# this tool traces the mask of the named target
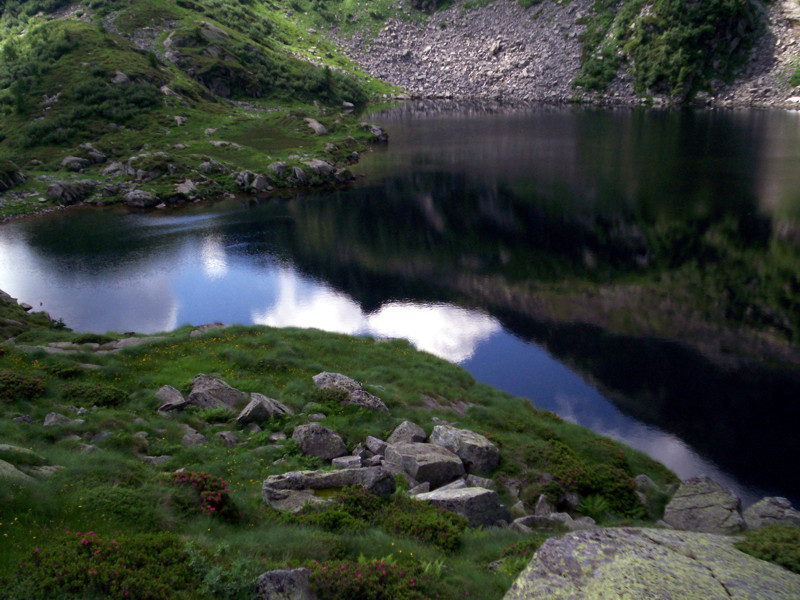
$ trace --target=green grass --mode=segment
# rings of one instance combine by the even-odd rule
[[[347,503],[348,518],[329,510],[309,519],[288,519],[267,508],[260,499],[261,483],[266,476],[294,469],[324,468],[323,462],[302,455],[292,439],[278,445],[268,442],[270,432],[290,432],[306,419],[299,415],[265,423],[263,432],[248,435],[230,416],[192,409],[172,416],[158,415],[155,391],[165,383],[187,392],[195,373],[216,373],[237,388],[277,398],[298,412],[310,402],[328,415],[321,424],[338,430],[351,448],[367,435],[385,437],[402,419],[415,419],[429,431],[436,415],[489,436],[502,449],[503,463],[493,477],[500,482],[508,478],[535,479],[542,467],[526,453],[535,441],[558,439],[572,452],[571,464],[590,466],[612,461],[631,474],[645,472],[661,485],[676,480],[673,474],[643,455],[534,408],[531,403],[478,383],[460,368],[415,350],[405,341],[382,342],[308,330],[236,326],[190,338],[188,327],[169,334],[163,341],[111,354],[96,354],[89,350],[70,355],[29,354],[3,345],[0,370],[41,379],[45,391],[37,398],[18,397],[0,404],[0,440],[35,451],[49,464],[64,468],[27,486],[0,486],[0,573],[11,573],[16,562],[30,560],[36,547],[59,552],[45,540],[58,539],[67,531],[93,531],[102,540],[123,540],[134,553],[179,538],[187,545],[164,576],[184,577],[190,567],[198,598],[219,594],[233,598],[248,589],[254,575],[269,568],[324,564],[351,566],[382,559],[414,574],[424,589],[449,597],[501,598],[536,546],[523,535],[507,529],[448,529],[448,543],[433,543],[418,531],[438,531],[437,515],[412,512],[421,508],[401,495],[381,503],[380,510],[366,512]],[[336,403],[334,396],[317,391],[310,378],[321,370],[345,372],[379,394],[390,408],[389,416]],[[171,484],[169,473],[181,467],[225,480],[233,511],[231,520],[211,516],[187,486]],[[68,406],[92,393],[113,399],[94,409],[89,401],[82,421],[51,428],[13,423],[10,419],[24,413],[39,421],[52,410],[75,418]],[[24,315],[22,336],[43,343],[51,336],[83,343],[106,341],[115,333],[99,339],[48,327]],[[33,597],[59,590],[37,586],[34,577],[2,581],[0,598]],[[433,411],[423,408],[423,396],[435,397],[444,405],[463,401],[473,405],[463,417],[447,409]],[[204,433],[208,443],[187,449],[182,445],[185,424]],[[228,449],[215,438],[216,431],[236,430],[242,444]],[[116,597],[105,588],[78,588],[69,593]],[[173,457],[163,467],[154,467],[141,459],[145,455]],[[380,578],[375,583],[388,594],[398,582]],[[82,443],[92,443],[101,449],[90,453],[81,452]],[[537,544],[560,530],[547,530],[536,536]],[[100,369],[85,371],[77,363],[92,362]],[[315,585],[331,585],[320,570]],[[141,535],[160,532],[167,537],[150,539]],[[63,557],[81,566],[79,554]],[[503,561],[499,569],[489,570],[489,562]]]

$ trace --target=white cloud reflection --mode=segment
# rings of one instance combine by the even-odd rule
[[[227,256],[221,240],[218,235],[209,235],[203,239],[200,255],[201,261],[205,275],[210,279],[217,279],[223,277],[228,271]]]
[[[407,302],[390,303],[371,314],[364,313],[356,302],[328,288],[307,284],[290,271],[282,271],[278,278],[277,301],[263,311],[252,311],[253,323],[277,327],[308,327],[352,335],[365,334],[381,337],[397,337],[408,339],[415,347],[455,363],[463,362],[472,356],[478,343],[501,330],[501,326],[494,318],[478,312],[441,304],[430,305]]]

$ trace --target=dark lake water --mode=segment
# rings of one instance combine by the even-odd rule
[[[464,366],[479,380],[531,399],[536,405],[645,451],[684,477],[706,473],[736,491],[747,504],[765,493],[800,500],[800,482],[795,470],[800,456],[800,382],[796,371],[744,373],[723,369],[669,341],[610,336],[594,327],[543,321],[532,308],[514,304],[514,291],[531,283],[583,277],[589,267],[615,272],[648,259],[626,233],[626,244],[610,253],[586,244],[586,222],[605,219],[615,231],[636,223],[668,219],[699,218],[771,227],[800,221],[800,114],[792,112],[678,112],[547,109],[491,114],[481,110],[417,110],[412,105],[376,117],[390,133],[391,144],[365,156],[356,170],[366,176],[351,189],[284,200],[228,201],[145,214],[96,209],[62,212],[0,226],[0,289],[61,318],[75,330],[153,332],[209,322],[311,327],[352,334],[407,338],[417,347]]]

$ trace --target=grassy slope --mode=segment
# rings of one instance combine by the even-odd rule
[[[444,597],[500,598],[524,564],[536,543],[558,531],[548,529],[533,538],[510,530],[466,530],[457,549],[448,551],[413,538],[413,533],[376,527],[336,532],[330,526],[290,523],[262,507],[259,484],[268,475],[300,468],[322,468],[322,462],[301,455],[293,443],[271,444],[267,436],[276,430],[288,433],[307,418],[303,415],[264,424],[264,432],[250,434],[217,411],[187,411],[171,418],[156,414],[156,389],[166,383],[186,392],[195,373],[217,373],[234,386],[275,397],[300,413],[322,412],[329,415],[320,423],[341,433],[350,448],[370,434],[384,438],[403,418],[417,421],[430,433],[434,415],[487,435],[501,447],[504,461],[492,477],[499,482],[519,480],[529,509],[540,492],[553,492],[558,486],[537,483],[543,471],[552,472],[567,490],[591,474],[610,473],[608,465],[616,465],[618,480],[584,481],[582,490],[603,513],[612,506],[631,475],[644,472],[662,485],[675,480],[674,475],[643,455],[530,406],[529,402],[477,383],[460,368],[415,350],[405,341],[383,342],[306,330],[233,327],[190,338],[187,327],[172,333],[159,342],[113,354],[96,354],[91,348],[69,355],[30,354],[7,344],[1,347],[0,372],[41,379],[46,389],[40,397],[27,400],[18,395],[0,402],[0,440],[33,450],[64,470],[27,486],[3,485],[0,494],[0,573],[12,573],[15,562],[35,559],[35,549],[67,530],[94,531],[101,537],[113,535],[121,545],[136,545],[139,533],[168,532],[224,558],[232,571],[223,591],[214,585],[211,565],[195,564],[192,576],[206,585],[196,597],[215,589],[219,597],[244,597],[254,575],[270,567],[298,566],[307,561],[385,559],[410,569],[439,571],[436,590]],[[182,467],[226,479],[240,517],[235,524],[198,513],[164,475]],[[391,407],[389,416],[341,406],[333,397],[316,392],[310,377],[322,370],[343,372],[363,381]],[[0,303],[3,318],[14,316],[27,331],[15,330],[18,344],[42,344],[52,340],[105,343],[109,339],[48,328],[38,316],[32,321],[12,305]],[[0,586],[0,598],[39,597],[43,583],[17,578]],[[42,428],[41,419],[52,410],[73,416],[68,406],[85,406],[84,423]],[[183,448],[184,423],[204,433],[209,441],[199,447]],[[213,434],[234,429],[242,444],[226,448]],[[143,455],[171,455],[160,468],[144,463]],[[20,414],[30,414],[36,422],[28,425],[11,421]],[[117,393],[119,405],[92,408]],[[503,569],[488,570],[487,563],[506,557]],[[101,449],[90,453],[80,452],[82,443],[93,443]],[[470,405],[463,416],[448,406]],[[426,399],[434,398],[442,408],[427,408]],[[91,586],[72,590],[81,598]],[[507,491],[500,493],[504,502],[511,504]],[[607,517],[612,524],[623,517]]]
[[[287,160],[290,167],[309,157],[318,157],[339,165],[347,164],[373,137],[359,125],[358,118],[342,110],[343,101],[359,106],[392,90],[362,73],[330,44],[286,18],[281,5],[263,2],[243,4],[210,0],[171,2],[34,2],[7,2],[0,25],[0,160],[11,160],[28,175],[28,181],[6,198],[0,217],[48,208],[54,202],[38,203],[49,182],[45,177],[102,179],[103,164],[87,167],[83,173],[66,175],[60,163],[66,155],[87,156],[78,144],[90,142],[110,160],[121,161],[142,152],[166,151],[173,171],[138,187],[155,191],[166,200],[175,195],[175,185],[187,178],[199,183],[199,196],[238,190],[230,174],[198,173],[195,167],[209,156],[223,163],[231,174],[246,168],[261,173],[275,160]],[[328,128],[329,134],[316,137],[303,119],[312,116]],[[92,199],[101,202],[117,201],[122,193],[98,194]],[[120,70],[131,82],[117,85],[110,82]],[[219,148],[209,143],[218,140],[240,144]],[[274,187],[292,184],[278,177]],[[131,178],[119,178],[111,183],[124,183]]]

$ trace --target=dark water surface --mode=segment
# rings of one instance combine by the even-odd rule
[[[533,281],[553,281],[607,271],[610,277],[649,260],[637,241],[636,224],[688,218],[734,223],[754,235],[800,220],[800,114],[791,112],[619,112],[549,109],[503,114],[471,110],[447,113],[410,106],[377,117],[390,133],[390,146],[365,156],[357,170],[367,176],[353,189],[323,195],[249,203],[234,201],[146,214],[132,214],[116,210],[74,210],[0,226],[0,288],[61,318],[74,330],[152,332],[208,322],[314,327],[337,332],[408,338],[416,347],[461,364],[480,380],[531,399],[539,406],[647,452],[683,477],[706,473],[739,492],[746,503],[765,493],[800,499],[796,466],[800,457],[800,377],[796,371],[724,369],[672,341],[611,335],[595,327],[543,322],[532,308],[514,304],[513,290]],[[597,223],[602,224],[612,243],[597,242]]]

